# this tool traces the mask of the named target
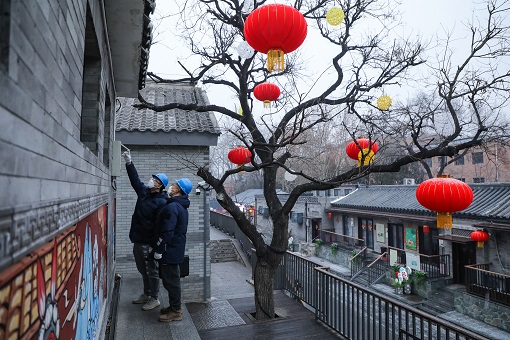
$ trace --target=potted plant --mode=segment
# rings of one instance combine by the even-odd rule
[[[331,250],[334,255],[338,250],[339,247],[338,243],[335,242],[331,244],[330,247]]]
[[[404,292],[404,287],[402,282],[397,278],[395,278],[394,281],[395,293],[398,295],[402,295]]]
[[[394,280],[395,292],[398,294],[411,294],[411,281],[410,277],[412,270],[408,267],[402,266],[397,269],[399,270],[395,271],[395,273],[396,278]],[[395,264],[393,267],[395,268]]]
[[[323,240],[319,239],[318,238],[315,242],[315,245],[316,251],[319,251],[321,247],[322,243],[323,245]]]
[[[412,277],[413,281],[417,286],[421,286],[425,283],[427,276],[427,272],[419,270],[414,270],[413,273]]]

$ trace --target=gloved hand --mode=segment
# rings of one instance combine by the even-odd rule
[[[160,260],[162,258],[162,254],[155,252],[154,255],[154,259],[156,260]]]
[[[129,151],[125,151],[122,155],[123,156],[126,163],[131,163],[131,158],[130,153]]]

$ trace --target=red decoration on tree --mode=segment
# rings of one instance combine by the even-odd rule
[[[460,211],[466,209],[472,203],[473,195],[472,189],[465,183],[459,180],[453,179],[447,175],[443,175],[436,178],[430,179],[422,183],[417,187],[416,194],[416,198],[421,205],[430,210],[437,212],[437,224],[438,228],[452,228],[452,218],[451,213]]]
[[[327,215],[329,219],[332,219],[333,215],[332,213],[328,213]]]
[[[289,53],[297,49],[303,42],[307,34],[307,24],[303,15],[297,10],[290,6],[282,4],[268,4],[255,9],[246,19],[244,27],[244,34],[246,42],[254,49],[260,52],[268,55],[268,71],[283,71],[284,67],[284,54]]]
[[[347,155],[352,159],[358,160],[358,166],[361,166],[361,160],[365,157],[363,164],[364,165],[370,164],[374,155],[378,152],[379,147],[376,142],[372,142],[368,139],[362,136],[360,136],[356,141],[352,141],[347,145],[346,150]]]
[[[424,225],[423,228],[423,233],[426,234],[430,234],[430,227],[428,225]]]
[[[266,82],[258,85],[255,87],[253,92],[255,97],[260,101],[264,101],[264,107],[266,108],[270,108],[271,106],[270,102],[277,100],[280,95],[280,90],[278,86],[274,84]]]
[[[249,163],[251,162],[252,152],[251,154],[250,150],[245,147],[237,147],[233,149],[228,153],[228,158],[231,162],[240,166],[244,164]]]
[[[488,233],[482,230],[476,230],[470,234],[470,238],[474,241],[476,241],[479,248],[483,248],[483,243],[489,241],[490,236],[489,235]]]

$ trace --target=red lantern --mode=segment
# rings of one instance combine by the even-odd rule
[[[277,100],[280,95],[280,90],[278,86],[274,84],[265,82],[267,83],[258,84],[254,89],[254,96],[259,100],[264,102],[264,107],[266,108],[270,108],[271,106],[270,102]]]
[[[486,232],[482,230],[476,230],[470,234],[470,238],[474,241],[476,241],[479,248],[483,248],[483,243],[489,241],[489,234]]]
[[[251,153],[247,148],[243,147],[237,147],[233,149],[228,153],[228,158],[231,162],[240,166],[247,163],[250,163],[252,154]]]
[[[452,228],[452,218],[451,213],[460,211],[466,209],[472,203],[473,197],[472,189],[465,183],[459,180],[453,179],[446,175],[436,178],[430,179],[422,183],[417,187],[416,194],[416,198],[421,205],[430,210],[437,212],[437,224],[438,228]]]
[[[332,219],[333,216],[332,213],[328,213],[327,215],[329,219]]]
[[[371,163],[375,154],[377,153],[379,148],[377,142],[372,142],[368,139],[361,136],[355,141],[357,142],[352,141],[347,145],[346,150],[347,155],[352,159],[358,160],[358,166],[361,166],[361,161],[364,157],[363,165],[367,165]]]
[[[424,225],[423,228],[423,234],[430,234],[430,227],[428,225]]]
[[[244,27],[244,34],[246,42],[254,49],[260,52],[268,55],[268,71],[283,71],[284,67],[284,53],[290,53],[299,47],[303,42],[307,34],[307,24],[303,15],[297,10],[290,6],[282,4],[268,4],[255,9],[246,19]]]

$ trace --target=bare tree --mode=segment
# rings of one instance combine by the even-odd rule
[[[491,1],[487,4],[488,20],[478,27],[472,26],[471,49],[458,65],[454,65],[450,56],[445,56],[438,65],[426,62],[423,45],[418,41],[402,38],[392,39],[389,34],[397,3],[389,0],[299,0],[293,4],[307,19],[310,30],[317,30],[335,53],[325,70],[329,78],[327,85],[316,94],[312,91],[324,78],[323,74],[309,75],[295,52],[287,56],[285,71],[269,74],[264,66],[264,55],[257,53],[246,60],[238,56],[235,47],[243,38],[243,26],[248,14],[243,11],[243,2],[236,0],[198,0],[185,2],[182,9],[183,34],[193,55],[201,59],[197,70],[189,70],[182,64],[189,76],[184,79],[164,80],[153,75],[154,79],[171,83],[184,81],[222,88],[239,100],[243,114],[219,105],[204,105],[173,103],[157,107],[139,95],[139,106],[161,111],[175,108],[203,112],[212,111],[231,118],[238,125],[228,131],[254,154],[251,163],[238,168],[233,167],[216,176],[203,164],[196,164],[197,174],[215,189],[218,201],[232,216],[240,228],[252,242],[256,251],[255,292],[256,318],[261,319],[274,317],[273,276],[287,248],[289,214],[300,195],[311,190],[326,190],[347,182],[355,181],[372,173],[398,172],[403,166],[435,156],[453,156],[504,134],[508,137],[508,125],[501,123],[500,113],[509,100],[508,71],[497,73],[497,68],[486,64],[509,56],[508,43],[509,31],[501,19],[509,15],[508,2]],[[353,141],[361,134],[379,143],[381,150],[389,152],[369,165],[358,167],[352,164],[335,172],[311,171],[313,167],[299,166],[295,164],[313,164],[313,160],[304,161],[305,155],[297,153],[314,138],[312,133],[316,127],[335,123],[342,128],[342,134]],[[264,193],[273,226],[272,240],[267,244],[254,226],[226,192],[225,182],[242,171],[249,172],[261,171],[264,182]],[[411,70],[420,66],[429,66],[429,80],[436,76],[437,81],[424,88],[431,100],[428,105],[397,105],[389,111],[381,111],[373,103],[383,87],[407,83]],[[277,115],[254,116],[252,95],[254,87],[268,79],[281,85],[284,95]],[[281,202],[276,193],[277,172],[287,171],[300,177],[293,188],[286,202]],[[335,3],[343,8],[345,17],[342,29],[333,29],[325,23],[326,12]],[[380,30],[365,30],[375,23],[380,23]],[[265,1],[257,1],[255,7],[261,6]],[[302,89],[303,81],[309,88]]]

